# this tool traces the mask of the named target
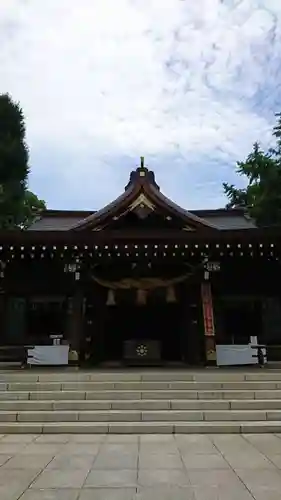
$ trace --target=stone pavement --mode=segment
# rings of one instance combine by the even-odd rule
[[[281,498],[281,435],[276,434],[218,435],[91,435],[39,435],[0,435],[0,500],[182,500],[276,500]]]

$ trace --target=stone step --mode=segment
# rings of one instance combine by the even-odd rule
[[[253,434],[260,433],[281,433],[281,421],[231,422],[171,422],[114,422],[62,422],[37,423],[23,422],[0,422],[0,434],[38,434],[42,433],[51,434],[90,434],[94,433],[105,434],[109,433],[118,434],[170,434],[174,433],[195,434],[204,434],[249,433]]]
[[[199,382],[195,381],[191,382],[187,381],[157,382],[152,381],[142,382],[113,382],[83,382],[79,381],[73,382],[26,382],[22,381],[9,383],[3,382],[0,383],[0,391],[26,391],[30,392],[37,391],[43,392],[48,391],[81,391],[85,392],[96,391],[108,391],[112,390],[125,391],[164,391],[173,390],[208,391],[231,390],[248,390],[252,391],[263,390],[281,390],[281,381],[259,381],[229,382],[221,380],[216,382],[212,381]]]
[[[71,382],[146,382],[178,382],[182,381],[197,382],[232,382],[257,381],[281,382],[281,370],[266,369],[262,370],[253,367],[251,370],[237,370],[222,369],[188,370],[149,370],[145,369],[141,370],[133,370],[127,369],[108,372],[100,370],[98,371],[81,371],[74,369],[51,371],[52,372],[33,369],[29,370],[6,370],[0,371],[0,382],[6,382],[11,383],[15,382],[32,383],[38,382],[47,383],[58,382],[56,383]]]
[[[71,410],[75,411],[94,410],[138,410],[142,411],[149,410],[198,410],[202,411],[209,410],[281,410],[281,399],[248,400],[244,399],[239,400],[209,399],[203,400],[199,399],[189,400],[179,399],[167,400],[140,399],[136,400],[38,400],[18,400],[0,401],[0,411],[60,411]]]
[[[254,369],[250,372],[242,370],[209,370],[187,371],[153,370],[95,371],[89,372],[73,370],[41,371],[34,369],[8,372],[0,371],[0,433],[137,433],[196,433],[281,432],[281,371],[264,370]]]
[[[206,410],[202,411],[190,410],[148,410],[144,411],[132,410],[96,410],[92,411],[88,410],[78,411],[69,410],[59,411],[58,410],[48,411],[41,410],[37,411],[0,411],[0,422],[58,422],[62,421],[67,422],[74,422],[78,421],[87,422],[134,422],[145,421],[156,422],[183,421],[183,422],[194,421],[263,421],[267,420],[272,421],[277,421],[281,420],[281,410]]]
[[[212,391],[202,390],[198,391],[194,390],[150,390],[140,391],[120,390],[114,389],[110,391],[105,390],[95,391],[79,391],[75,390],[69,391],[64,390],[58,391],[0,391],[0,401],[15,400],[107,400],[138,400],[142,399],[157,400],[172,400],[187,399],[191,400],[222,399],[228,400],[255,399],[281,399],[281,389],[275,390],[255,390],[251,391],[247,390],[220,390]]]

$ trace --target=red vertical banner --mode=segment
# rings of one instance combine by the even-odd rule
[[[215,335],[214,319],[213,310],[213,306],[211,286],[209,282],[206,282],[201,284],[201,292],[203,312],[204,326],[204,330],[205,336],[206,336],[210,337]]]

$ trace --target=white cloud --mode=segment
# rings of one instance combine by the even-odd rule
[[[256,138],[268,143],[278,100],[277,86],[280,48],[281,1],[277,0],[133,0],[50,0],[43,2],[36,0],[0,0],[0,92],[9,91],[15,99],[20,101],[26,115],[32,166],[31,187],[54,206],[90,208],[93,199],[93,209],[119,193],[141,154],[146,154],[146,160],[156,171],[164,190],[186,206],[195,207],[222,204],[221,181],[232,177],[235,160],[245,157]],[[53,187],[67,185],[63,193]]]

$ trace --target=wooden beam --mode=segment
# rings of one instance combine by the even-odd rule
[[[263,243],[281,243],[281,228],[266,228],[254,229],[234,230],[221,230],[204,232],[173,230],[147,230],[143,231],[129,230],[77,231],[0,231],[0,246],[7,245],[17,245],[56,244],[60,245],[99,244],[105,244],[108,242],[147,242],[171,242],[176,243],[191,242],[198,243],[202,242],[206,243],[210,242],[217,243],[231,242],[236,243],[250,242],[254,243],[258,242]]]

